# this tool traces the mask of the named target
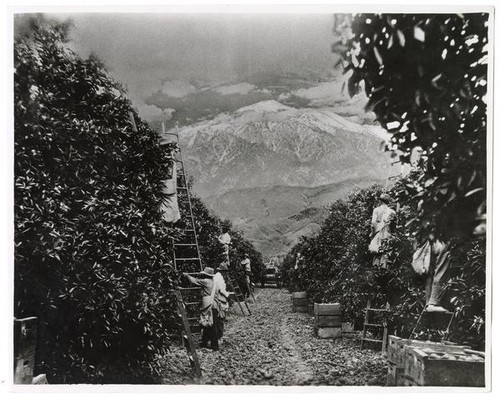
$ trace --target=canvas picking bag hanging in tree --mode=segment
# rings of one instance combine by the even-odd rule
[[[181,217],[179,208],[178,204],[177,187],[177,173],[175,165],[172,160],[172,168],[167,171],[170,175],[170,177],[163,181],[162,193],[165,194],[161,205],[162,217],[166,222],[173,223],[177,222]]]
[[[426,242],[422,245],[414,252],[412,260],[412,266],[417,274],[422,275],[428,272],[430,266],[431,260],[431,255],[432,247],[430,241],[426,239]]]

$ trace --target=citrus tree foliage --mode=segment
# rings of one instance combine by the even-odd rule
[[[367,301],[374,291],[371,287],[372,280],[370,275],[372,258],[368,251],[368,244],[370,240],[370,230],[371,214],[376,203],[376,199],[382,190],[379,186],[371,189],[359,190],[351,194],[347,200],[338,200],[330,206],[328,217],[323,223],[318,234],[310,237],[302,237],[300,242],[291,250],[292,256],[285,258],[283,269],[284,276],[293,290],[306,290],[311,298],[317,302],[332,302],[340,301],[343,306],[344,317],[348,320],[359,322],[362,318],[364,309]],[[295,255],[299,251],[303,259],[295,270]]]
[[[14,50],[15,75],[14,84],[15,118],[15,317],[37,316],[40,322],[41,338],[37,355],[40,371],[47,374],[50,382],[61,383],[148,382],[155,378],[155,361],[167,350],[175,321],[170,292],[175,277],[169,265],[168,240],[176,234],[162,222],[159,211],[161,180],[165,177],[167,163],[157,135],[134,114],[138,131],[132,129],[128,113],[134,112],[123,91],[95,58],[82,59],[66,48],[67,27],[34,20],[31,31],[16,39]]]
[[[215,267],[220,265],[226,258],[223,253],[223,247],[218,240],[219,236],[227,231],[231,237],[231,243],[229,255],[230,261],[230,269],[237,280],[243,280],[243,273],[240,263],[244,258],[245,253],[247,253],[251,262],[254,282],[261,277],[264,265],[261,253],[257,251],[251,243],[244,238],[243,234],[234,228],[229,220],[222,220],[210,211],[198,197],[191,195],[192,208],[195,221],[202,262],[209,267]]]
[[[246,240],[241,232],[237,230],[232,230],[231,236],[232,238],[232,244],[230,250],[230,269],[232,270],[236,280],[243,286],[245,282],[245,268],[240,262],[245,258],[245,254],[247,254],[250,261],[252,272],[250,278],[252,283],[256,283],[260,281],[265,269],[263,258],[261,253],[257,251],[251,243],[247,240]]]
[[[397,217],[392,228],[392,237],[384,242],[382,247],[388,256],[387,268],[372,265],[372,256],[368,251],[371,215],[382,189],[378,185],[367,189],[355,191],[345,200],[338,200],[330,206],[329,215],[322,225],[318,234],[310,237],[303,237],[284,259],[282,267],[284,281],[292,291],[307,291],[310,298],[317,302],[338,302],[342,304],[344,321],[353,322],[359,329],[362,325],[367,300],[371,299],[373,306],[384,306],[388,301],[391,306],[391,315],[387,320],[392,331],[403,337],[408,337],[420,313],[425,305],[424,276],[418,276],[411,267],[416,232],[410,222],[415,216],[417,209],[406,205],[397,211]],[[484,348],[485,286],[485,247],[484,236],[474,239],[452,240],[452,269],[444,300],[447,307],[456,312],[450,338],[459,342],[467,343],[477,348]],[[390,194],[394,197],[396,192],[409,181],[398,181]],[[424,331],[420,338],[438,339],[434,332]],[[304,257],[295,269],[297,252]]]
[[[430,224],[436,226],[440,236],[446,239],[455,235],[468,234],[480,223],[477,232],[484,232],[486,188],[486,111],[488,40],[488,14],[472,13],[468,14],[358,14],[352,20],[352,35],[337,42],[333,49],[345,58],[346,69],[351,75],[348,82],[348,88],[351,95],[364,88],[369,98],[368,107],[373,110],[382,126],[393,134],[389,150],[397,151],[403,163],[408,162],[410,149],[418,144],[423,147],[427,161],[425,173],[420,189],[409,197],[401,198],[402,202],[413,200],[420,201],[420,209],[415,218],[419,228],[427,229]]]
[[[450,270],[450,277],[447,283],[443,300],[446,307],[456,313],[451,328],[451,339],[457,342],[463,342],[479,349],[484,349],[485,335],[486,277],[486,242],[484,234],[475,237],[464,235],[457,235],[450,238],[451,263]],[[393,236],[385,242],[385,249],[389,255],[390,265],[398,264],[401,269],[391,281],[391,291],[396,292],[399,297],[394,308],[394,324],[404,336],[410,334],[412,328],[418,315],[425,305],[423,287],[425,276],[419,277],[414,273],[411,264],[414,247],[419,240],[420,231],[411,223],[419,212],[419,203],[410,202],[398,212],[398,224],[394,230]],[[393,197],[401,197],[401,192],[414,188],[417,177],[421,172],[416,171],[397,181],[391,191]],[[430,332],[432,338],[437,339],[436,332]]]

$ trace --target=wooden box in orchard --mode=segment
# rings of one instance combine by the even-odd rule
[[[308,314],[310,315],[314,315],[314,303],[313,301],[309,299],[308,306]]]
[[[470,346],[459,345],[427,341],[413,340],[401,338],[393,335],[389,335],[388,339],[387,358],[388,362],[394,363],[397,367],[404,367],[404,363],[408,347],[425,348],[429,348],[435,350],[445,352],[453,352],[462,351],[465,349],[470,349]]]
[[[435,350],[428,348],[413,348],[409,347],[407,353],[407,357],[405,361],[405,386],[443,386],[466,387],[485,387],[485,372],[484,353],[466,349],[459,352],[446,352]]]
[[[308,307],[309,303],[306,292],[293,292],[292,295],[292,310],[293,312],[306,313],[308,312]]]
[[[341,305],[338,303],[330,303],[324,304],[314,303],[314,328],[316,333],[319,338],[334,338],[340,336],[342,332]]]
[[[404,386],[405,384],[405,376],[404,367],[397,366],[397,365],[393,363],[388,361],[387,365],[388,369],[386,383],[387,386]]]
[[[32,384],[33,378],[33,374],[35,363],[35,355],[37,336],[37,317],[27,317],[29,318],[18,319],[14,319],[14,384]]]
[[[433,350],[445,353],[460,352],[470,348],[469,346],[465,346],[443,343],[405,339],[390,334],[388,338],[387,357],[388,363],[387,386],[402,386],[407,384],[407,378],[405,370],[405,363],[408,357],[408,351],[413,348],[426,348],[426,350]]]

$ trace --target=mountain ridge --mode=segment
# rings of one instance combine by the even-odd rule
[[[270,250],[282,252],[296,241],[302,232],[307,233],[317,231],[322,219],[315,213],[293,224],[288,218],[308,208],[322,207],[334,200],[345,196],[357,185],[362,187],[375,183],[382,183],[391,175],[395,174],[388,154],[380,151],[382,141],[390,136],[381,128],[374,125],[361,125],[335,113],[333,107],[315,108],[294,108],[274,100],[266,100],[176,130],[179,136],[187,173],[193,176],[193,192],[202,198],[215,213],[232,221],[235,226],[241,228],[250,240],[266,255]]]

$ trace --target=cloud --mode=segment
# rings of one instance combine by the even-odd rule
[[[185,80],[167,80],[163,82],[160,91],[166,95],[171,97],[178,98],[182,98],[188,95],[197,92],[198,88],[190,82]]]
[[[292,102],[299,104],[306,102],[306,107],[333,107],[336,113],[349,118],[359,123],[373,123],[375,119],[375,114],[370,111],[366,111],[366,106],[368,102],[368,98],[363,89],[357,94],[352,97],[349,96],[344,86],[348,76],[343,76],[338,79],[321,83],[312,87],[296,89],[287,93],[283,93],[279,96],[278,100],[288,104]]]
[[[257,91],[257,86],[253,84],[245,82],[241,82],[236,84],[219,86],[212,90],[221,95],[227,95],[236,94],[245,95],[253,91]]]
[[[321,105],[334,104],[346,99],[346,95],[342,91],[342,83],[337,81],[332,81],[328,82],[324,82],[316,86],[305,89],[300,89],[292,91],[291,94],[300,97],[310,100],[312,105],[316,104]]]
[[[168,90],[160,89],[153,93],[145,99],[145,103],[163,110],[171,109],[175,110],[171,118],[169,123],[174,124],[177,122],[182,125],[199,121],[203,119],[212,118],[221,113],[226,112],[231,112],[245,106],[251,105],[260,101],[267,100],[272,98],[271,94],[266,90],[258,90],[256,85],[243,82],[242,83],[220,86],[213,88],[204,88],[193,91],[188,85],[172,85],[167,87]],[[170,95],[173,91],[177,96]],[[180,96],[181,93],[186,93],[184,96]]]
[[[336,113],[354,120],[366,123],[373,123],[375,118],[373,113],[368,113],[364,110],[368,100],[364,91],[351,98],[343,87],[348,76],[342,75],[332,76],[330,80],[319,80],[309,77],[282,75],[278,74],[272,75],[254,75],[251,82],[246,81],[226,83],[211,87],[196,81],[180,80],[170,80],[164,81],[161,88],[150,95],[145,99],[145,103],[152,107],[156,107],[161,110],[176,110],[164,116],[163,120],[170,120],[169,124],[176,124],[185,125],[212,118],[221,113],[230,113],[238,109],[266,100],[274,100],[291,107],[298,108],[310,108],[333,107]]]
[[[141,117],[147,120],[162,120],[167,121],[171,119],[173,114],[176,110],[171,108],[161,109],[155,105],[139,104],[137,107],[138,112]]]

